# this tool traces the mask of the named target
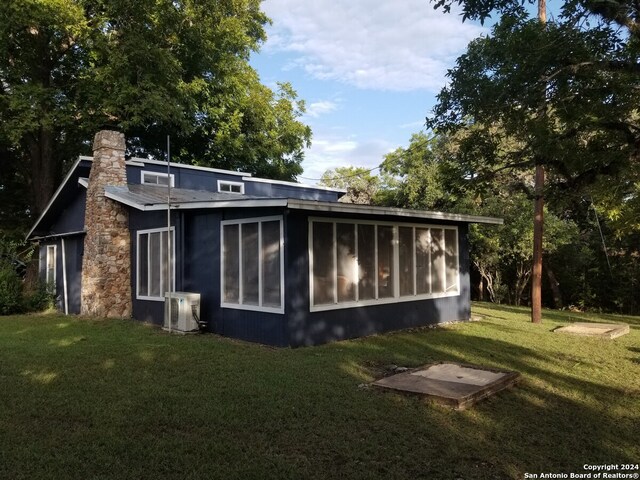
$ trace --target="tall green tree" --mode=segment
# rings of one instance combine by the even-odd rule
[[[0,109],[0,146],[12,165],[27,165],[25,176],[30,192],[29,213],[36,214],[44,208],[69,161],[80,153],[88,153],[92,136],[98,128],[119,128],[130,138],[129,153],[162,155],[168,134],[175,138],[177,156],[180,160],[227,168],[239,169],[283,179],[292,179],[301,171],[302,149],[310,143],[311,131],[298,120],[305,108],[289,84],[282,84],[275,93],[260,83],[258,76],[248,63],[249,56],[265,39],[264,27],[269,21],[261,10],[259,0],[142,0],[134,2],[119,0],[7,0],[0,3]],[[2,179],[2,189],[13,188]]]
[[[465,18],[484,20],[495,10],[502,15],[489,36],[475,40],[449,73],[452,82],[439,94],[439,102],[428,125],[449,133],[465,129],[471,124],[481,125],[461,148],[469,152],[475,151],[476,162],[486,165],[488,174],[507,169],[514,171],[536,168],[536,221],[541,229],[543,191],[540,187],[545,168],[551,173],[552,180],[568,189],[583,188],[604,174],[616,179],[637,160],[640,149],[640,125],[637,121],[637,92],[640,82],[638,55],[638,15],[640,8],[637,3],[621,1],[615,13],[603,2],[567,2],[557,20],[547,23],[530,18],[522,3],[504,0],[481,2],[475,0],[450,2],[443,0],[434,3],[448,11],[452,3],[461,4]],[[497,150],[504,145],[503,138],[496,137],[491,130],[497,123],[503,135],[514,140],[515,149],[499,156]],[[542,251],[542,237],[540,229],[534,237],[534,253]],[[541,263],[536,255],[534,264],[538,288],[541,276]],[[532,320],[539,320],[539,301],[532,301]],[[534,288],[535,299],[540,299],[540,289]]]

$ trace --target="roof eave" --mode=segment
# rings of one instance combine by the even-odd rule
[[[36,229],[55,201],[60,193],[66,185],[71,177],[77,169],[80,162],[88,158],[80,155],[61,183],[42,212],[25,238],[28,242],[31,238],[31,236]]]
[[[288,208],[312,211],[378,215],[391,215],[403,217],[408,217],[470,223],[476,223],[502,225],[504,222],[502,218],[447,213],[441,212],[421,210],[414,210],[390,207],[381,207],[368,205],[350,204],[335,202],[321,202],[306,200],[288,199]]]

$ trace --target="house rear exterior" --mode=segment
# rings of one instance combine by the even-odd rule
[[[94,143],[94,157],[79,157],[28,236],[39,243],[41,277],[55,290],[58,308],[66,313],[129,317],[157,324],[163,324],[165,294],[171,282],[171,291],[195,292],[201,295],[200,316],[208,331],[235,338],[279,346],[312,345],[393,330],[468,319],[470,315],[469,263],[467,235],[469,222],[500,223],[500,219],[339,203],[340,190],[255,178],[245,173],[178,164],[172,164],[146,159],[124,159],[124,136],[115,132],[99,132]],[[170,203],[170,231],[167,226]]]

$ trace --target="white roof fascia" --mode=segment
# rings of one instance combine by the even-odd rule
[[[201,166],[170,162],[170,168],[182,168],[217,173],[246,177],[250,177],[252,173],[234,171]],[[124,163],[129,166],[134,166],[143,167],[147,164],[166,166],[168,162],[159,160],[134,157],[132,157]],[[80,158],[84,160],[93,161],[93,157],[89,156],[81,156]]]
[[[329,187],[321,186],[317,186],[287,181],[266,179],[261,178],[252,177],[243,179],[246,181],[264,183],[276,184],[296,187],[329,191],[340,193],[346,193],[348,190]]]
[[[38,225],[50,208],[72,175],[75,171],[79,164],[83,160],[87,160],[87,157],[83,156],[79,156],[76,161],[68,172],[64,179],[61,183],[58,188],[54,193],[52,197],[28,233],[25,239],[29,239],[29,238]]]
[[[472,223],[478,223],[502,225],[504,220],[500,218],[459,214],[420,210],[413,210],[389,207],[382,207],[367,205],[350,204],[335,202],[321,202],[306,200],[288,199],[288,207],[293,209],[354,214],[389,215],[437,220],[454,221]]]
[[[170,162],[170,168],[182,168],[217,173],[246,177],[250,177],[251,173],[227,170],[201,166],[178,163]],[[140,166],[139,164],[148,164],[166,166],[168,162],[159,160],[147,159],[134,157],[128,160],[126,164]]]

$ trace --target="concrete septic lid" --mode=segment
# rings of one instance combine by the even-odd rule
[[[554,330],[554,333],[563,333],[584,336],[598,337],[612,339],[629,333],[629,325],[624,323],[614,324],[599,323],[577,322],[567,326],[558,328]]]
[[[381,379],[372,383],[373,386],[409,393],[420,394],[460,410],[469,407],[480,400],[496,393],[516,383],[520,377],[519,373],[463,364],[438,362],[420,367]]]

